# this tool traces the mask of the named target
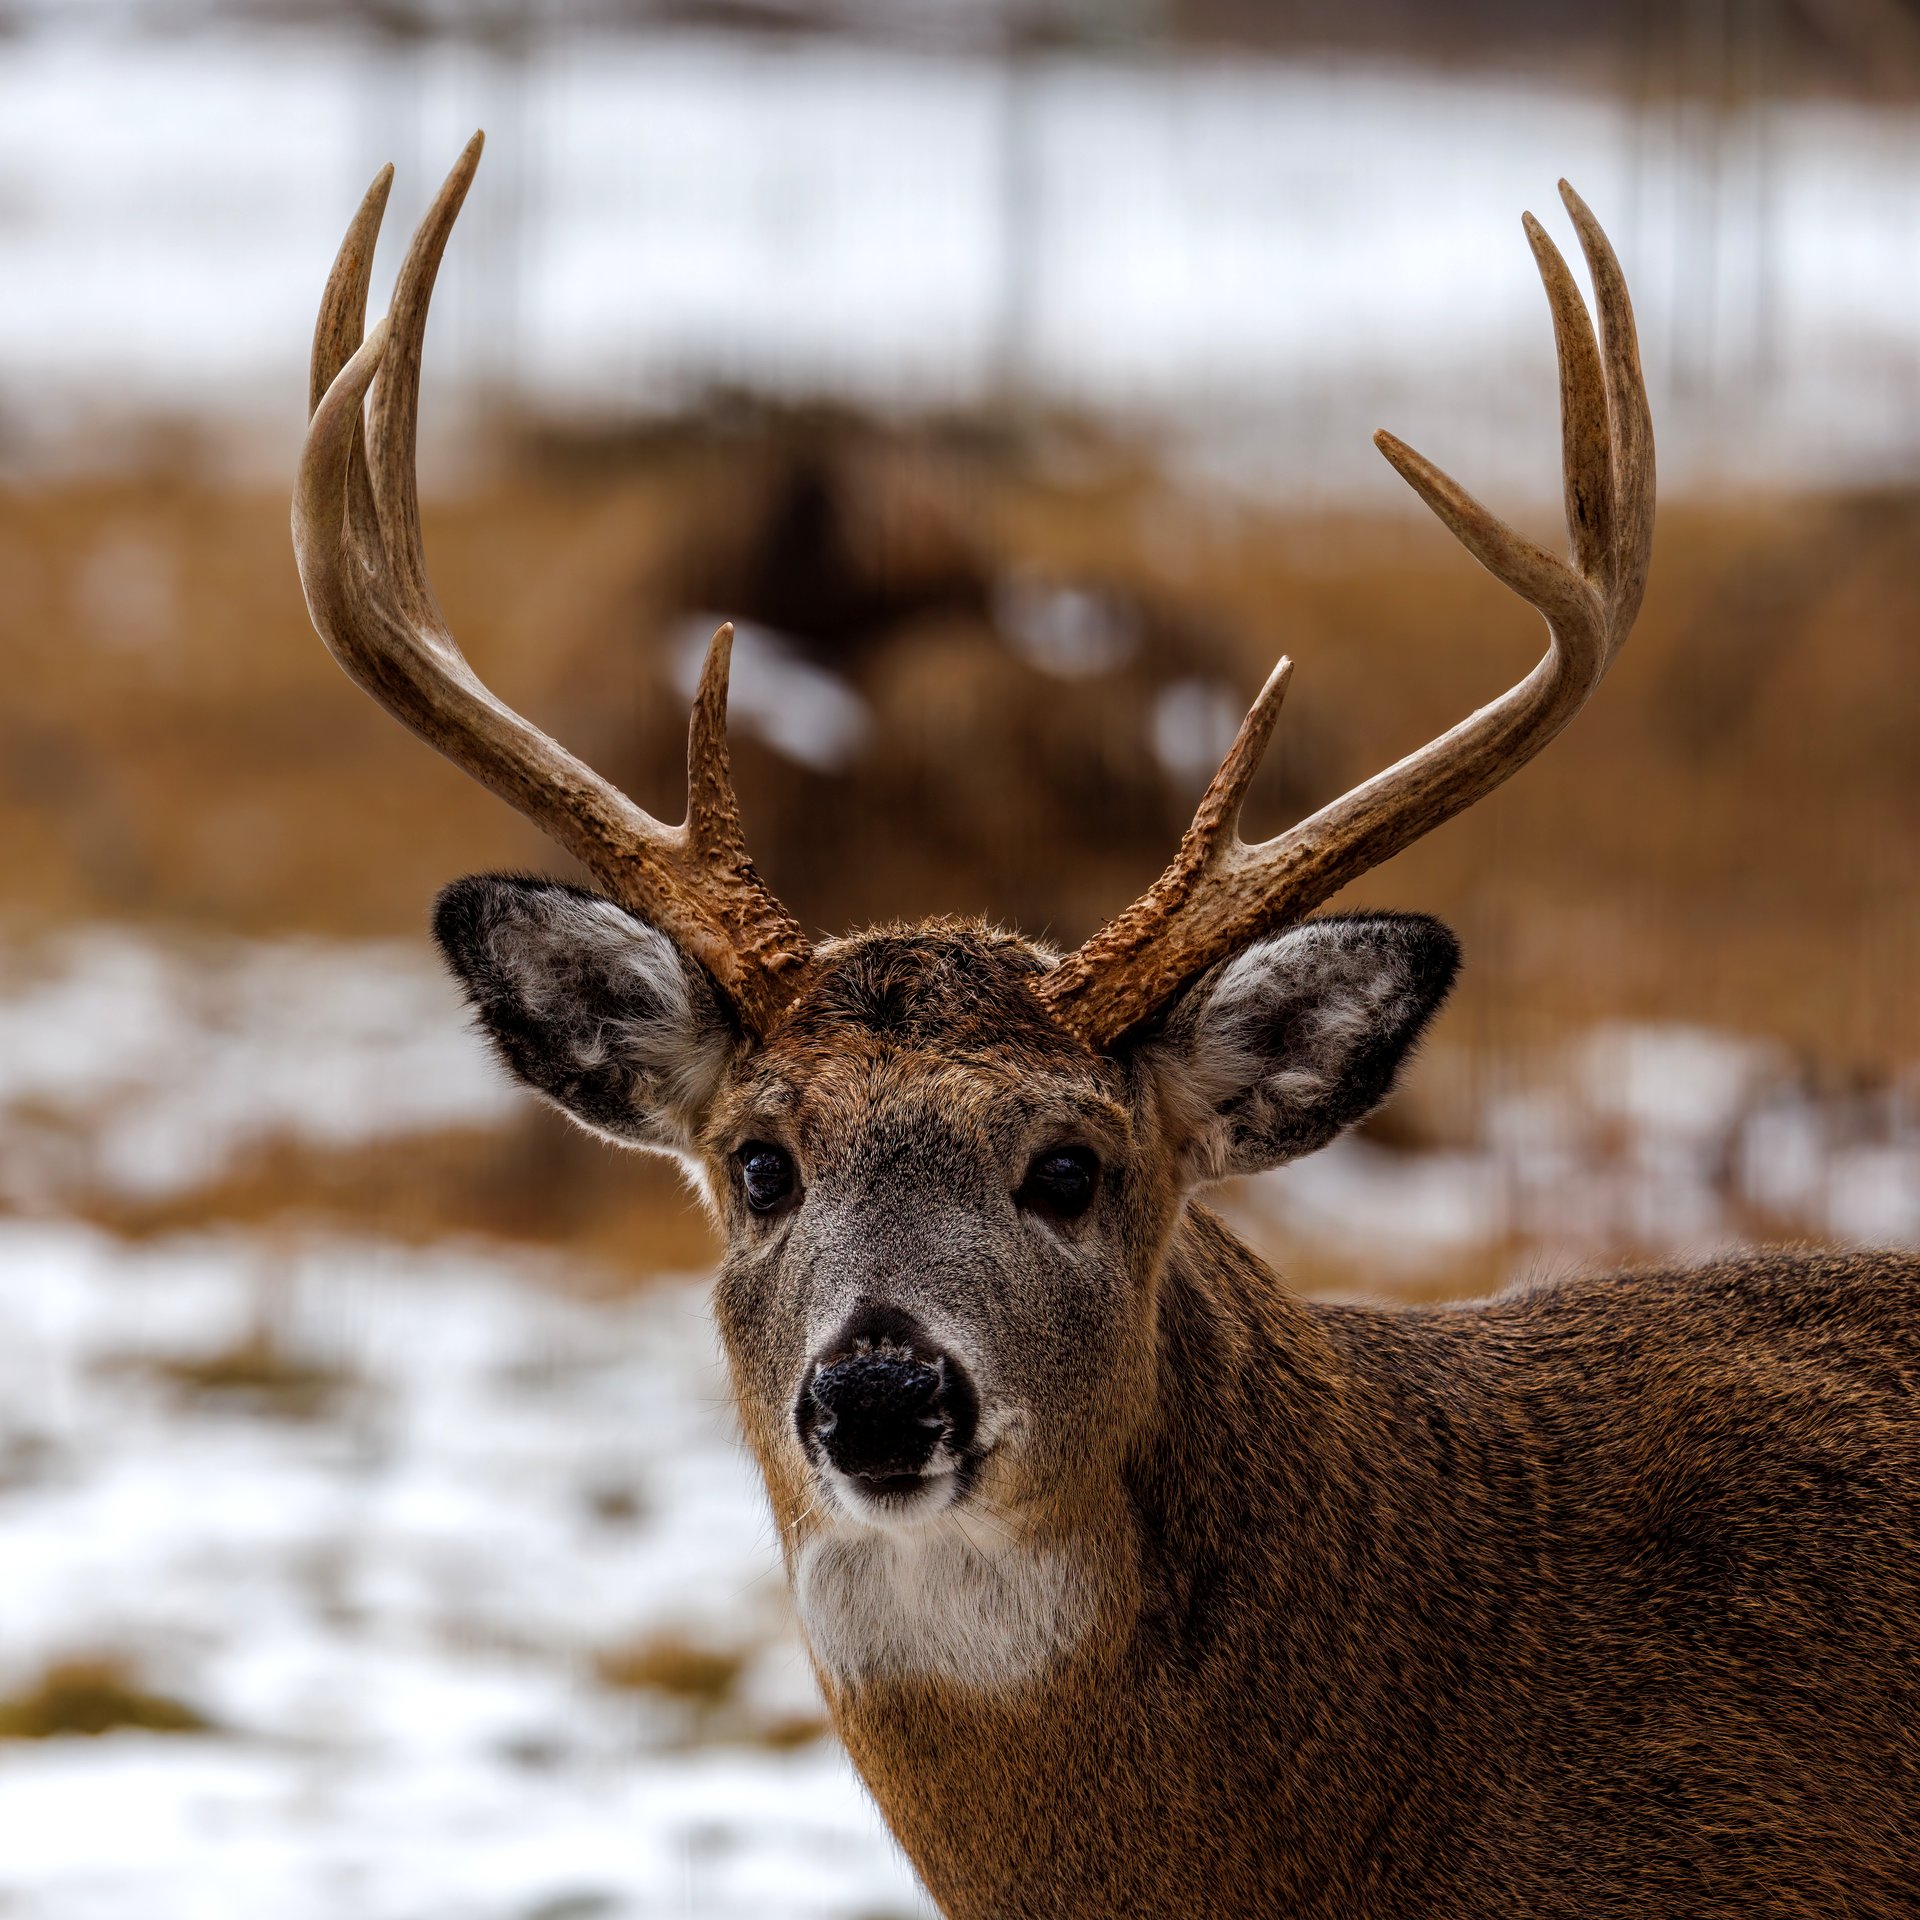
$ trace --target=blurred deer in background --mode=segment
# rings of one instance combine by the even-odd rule
[[[1653,449],[1627,288],[1601,228],[1563,187],[1596,287],[1599,334],[1552,240],[1527,219],[1558,342],[1569,561],[1548,556],[1390,435],[1381,450],[1471,554],[1546,618],[1547,655],[1501,699],[1282,835],[1248,846],[1236,815],[1279,710],[1288,664],[1267,682],[1165,875],[1072,955],[981,925],[934,921],[813,944],[758,877],[744,845],[723,736],[730,630],[717,634],[692,714],[687,821],[663,826],[500,702],[475,677],[442,622],[424,572],[413,464],[421,346],[435,268],[479,157],[475,138],[413,240],[387,318],[361,338],[384,173],[349,230],[320,309],[293,534],[312,620],[343,668],[399,719],[551,833],[605,890],[481,875],[442,894],[435,931],[503,1061],[527,1084],[605,1138],[678,1156],[727,1233],[715,1302],[740,1414],[768,1488],[801,1621],[839,1733],[937,1902],[957,1920],[1036,1916],[1913,1914],[1920,1899],[1920,1262],[1791,1252],[1577,1283],[1456,1309],[1395,1312],[1301,1303],[1192,1196],[1203,1186],[1308,1154],[1376,1107],[1452,984],[1456,941],[1420,915],[1307,915],[1327,897],[1504,781],[1567,724],[1618,654],[1642,598],[1653,522]]]

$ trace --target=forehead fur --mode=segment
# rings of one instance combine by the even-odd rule
[[[813,1152],[853,1162],[938,1158],[960,1137],[1011,1147],[1039,1112],[1055,1109],[1079,1113],[1110,1131],[1126,1129],[1117,1069],[1058,1026],[1030,989],[1053,959],[1033,943],[974,922],[937,921],[858,934],[822,949],[815,977],[767,1042],[750,1059],[712,1116],[710,1135],[717,1143],[775,1112]]]
[[[881,928],[824,947],[816,975],[767,1044],[763,1057],[770,1065],[803,1068],[823,1050],[842,1050],[849,1042],[875,1044],[890,1051],[930,1054],[960,1062],[993,1062],[1018,1069],[1088,1072],[1097,1066],[1094,1055],[1054,1021],[1032,991],[1032,983],[1053,964],[1050,956],[1027,940],[978,923],[938,920],[918,926]]]

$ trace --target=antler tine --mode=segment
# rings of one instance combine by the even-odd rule
[[[744,832],[732,779],[726,721],[734,627],[729,621],[718,628],[711,639],[696,692],[689,725],[687,831],[692,849],[708,862],[723,868],[747,862]]]
[[[425,328],[441,258],[480,161],[485,135],[477,131],[465,146],[417,229],[397,276],[389,310],[389,342],[369,408],[367,436],[373,491],[384,550],[401,596],[414,617],[437,621],[438,611],[427,579],[419,515],[416,460],[418,408]]]
[[[1638,353],[1637,332],[1630,295],[1615,251],[1590,209],[1566,180],[1558,188],[1575,226],[1594,283],[1599,319],[1615,499],[1612,551],[1607,579],[1614,650],[1623,643],[1643,600],[1651,548],[1655,509],[1655,459],[1651,415]]]
[[[1243,721],[1226,756],[1207,789],[1171,863],[1149,891],[1100,929],[1093,940],[1065,959],[1036,985],[1036,990],[1064,1023],[1102,1045],[1145,1014],[1127,1016],[1108,1031],[1104,1020],[1083,1020],[1083,1008],[1103,1013],[1102,983],[1128,982],[1127,1008],[1157,993],[1163,998],[1187,975],[1168,971],[1184,964],[1162,943],[1165,930],[1210,878],[1216,878],[1249,851],[1237,832],[1244,798],[1276,726],[1293,670],[1291,660],[1281,657]]]
[[[1652,435],[1627,291],[1612,249],[1582,201],[1561,183],[1593,274],[1601,322],[1599,341],[1565,260],[1531,215],[1524,222],[1553,316],[1561,398],[1563,475],[1571,560],[1560,561],[1491,513],[1453,479],[1389,432],[1374,436],[1383,455],[1470,553],[1546,618],[1549,650],[1522,682],[1460,724],[1282,834],[1251,847],[1236,832],[1238,805],[1275,718],[1286,662],[1264,689],[1171,864],[1152,889],[1038,982],[1036,990],[1063,1024],[1095,1046],[1107,1045],[1154,1014],[1193,975],[1269,931],[1299,919],[1346,884],[1492,791],[1551,740],[1586,701],[1622,644],[1642,598],[1651,543],[1654,491]]]
[[[316,324],[310,362],[309,415],[317,410],[330,385],[362,342],[375,249],[395,171],[390,163],[381,168],[370,185],[343,238],[324,289]]]
[[[1614,484],[1608,395],[1591,319],[1562,254],[1542,226],[1529,212],[1522,219],[1551,308],[1558,363],[1562,427],[1564,498],[1572,568],[1585,579],[1606,579],[1611,571],[1614,527]]]
[[[724,719],[731,628],[716,633],[689,728],[689,815],[682,826],[665,826],[502,702],[477,678],[439,614],[428,584],[420,535],[414,458],[422,342],[435,271],[478,161],[481,143],[475,135],[417,231],[397,283],[392,312],[359,341],[372,255],[390,181],[390,169],[377,178],[349,228],[323,295],[312,356],[314,403],[296,484],[292,524],[296,557],[313,624],[343,670],[406,726],[528,817],[585,864],[616,899],[675,938],[709,970],[749,1031],[765,1032],[803,980],[812,951],[798,925],[761,881],[747,855],[728,765]]]
[[[308,406],[310,418],[318,409],[328,389],[362,343],[374,253],[395,170],[388,164],[375,176],[341,243],[323,293],[311,350]],[[347,518],[362,541],[377,538],[377,519],[365,455],[362,420],[356,408],[344,481]]]

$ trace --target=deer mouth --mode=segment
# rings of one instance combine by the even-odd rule
[[[865,1499],[885,1501],[910,1499],[923,1491],[935,1477],[925,1472],[905,1472],[892,1474],[844,1476]]]
[[[813,1463],[838,1505],[850,1518],[868,1525],[914,1524],[929,1521],[963,1504],[970,1496],[991,1449],[971,1447],[957,1454],[943,1442],[924,1466],[916,1470],[870,1473],[848,1472],[823,1457]]]

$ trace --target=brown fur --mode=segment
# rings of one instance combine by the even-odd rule
[[[952,1920],[1133,1916],[1890,1915],[1920,1911],[1920,1260],[1778,1252],[1690,1271],[1610,1276],[1460,1309],[1400,1312],[1303,1305],[1205,1209],[1187,1208],[1164,1264],[1151,1362],[1150,1410],[1070,1521],[1106,1558],[1105,1618],[1095,1639],[1026,1693],[1002,1699],[923,1679],[826,1686],[836,1726],[904,1847]],[[878,1050],[989,1062],[1008,1075],[1107,1071],[1033,1021],[969,936],[921,937],[851,950],[761,1058],[760,1073],[848,1091],[848,1050],[869,1050],[857,1080],[871,1086]],[[801,1506],[776,1413],[755,1436],[791,1545]]]
[[[614,899],[483,876],[442,895],[435,931],[512,1070],[603,1135],[680,1156],[729,1227],[715,1302],[746,1429],[766,1476],[810,1644],[846,1744],[951,1920],[1143,1916],[1912,1913],[1919,1904],[1920,1263],[1798,1256],[1591,1283],[1480,1308],[1397,1316],[1301,1306],[1188,1195],[1209,1179],[1309,1153],[1377,1103],[1454,978],[1457,943],[1418,916],[1296,923],[1318,903],[1496,785],[1561,731],[1620,650],[1644,592],[1654,504],[1652,439],[1625,282],[1605,235],[1563,181],[1602,315],[1597,337],[1564,260],[1528,216],[1560,353],[1570,562],[1523,541],[1391,434],[1380,450],[1480,561],[1549,620],[1549,655],[1505,696],[1259,850],[1232,838],[1288,672],[1271,677],[1162,880],[1065,962],[984,930],[928,926],[812,950],[747,861],[723,740],[728,633],[718,636],[694,707],[687,827],[668,830],[474,685],[426,587],[411,461],[420,347],[433,275],[480,152],[475,136],[414,239],[381,337],[360,338],[387,171],[350,227],[322,302],[293,532],[310,614],[344,668],[385,706],[584,859]]]
[[[1480,1307],[1404,1313],[1301,1305],[1208,1214],[1195,1209],[1179,1236],[1165,1289],[1159,1404],[1120,1470],[1111,1535],[1138,1609],[1026,1699],[988,1704],[930,1684],[829,1690],[836,1726],[909,1854],[950,1916],[1297,1916],[1912,1915],[1920,1883],[1920,1260],[1781,1254],[1685,1272],[1593,1279]]]
[[[810,988],[764,1045],[740,1041],[714,1085],[675,1120],[659,1062],[715,1046],[711,998],[660,989],[676,964],[656,933],[561,888],[479,879],[449,891],[440,933],[505,1054],[528,1079],[614,1137],[684,1140],[729,1230],[715,1306],[747,1436],[763,1470],[836,1729],[949,1920],[1208,1920],[1895,1915],[1920,1913],[1920,1258],[1781,1252],[1682,1271],[1611,1275],[1461,1308],[1405,1311],[1303,1304],[1188,1193],[1220,1154],[1286,1159],[1326,1132],[1287,1133],[1287,1100],[1351,1117],[1373,1102],[1451,976],[1451,942],[1428,921],[1337,922],[1240,976],[1272,992],[1219,1028],[1220,969],[1128,1050],[1099,1055],[1054,1025],[1030,989],[1050,957],[1021,940],[957,922],[886,930],[829,947]],[[1022,1416],[953,1513],[944,1578],[1017,1579],[1021,1553],[1065,1555],[1089,1580],[1076,1630],[1011,1681],[967,1668],[968,1606],[938,1616],[959,1662],[835,1667],[808,1616],[807,1557],[847,1535],[793,1422],[810,1357],[862,1301],[906,1306],[969,1359],[984,1399]],[[1035,1147],[1069,1134],[1097,1149],[1105,1187],[1083,1224],[1051,1232],[1021,1220],[1007,1196]],[[736,1162],[747,1140],[782,1141],[805,1191],[788,1214],[749,1217]],[[1242,1054],[1281,1088],[1265,1106],[1219,1087]],[[1370,953],[1391,993],[1354,1000]],[[867,1588],[838,1589],[859,1631]]]

